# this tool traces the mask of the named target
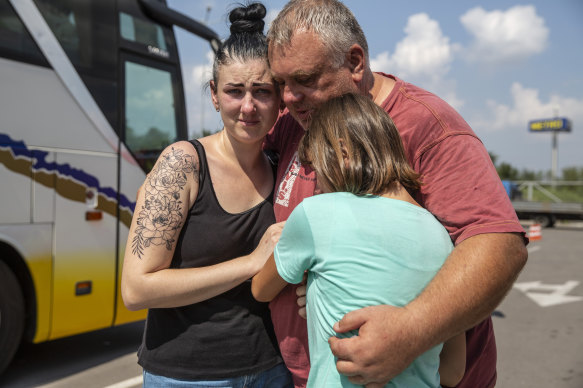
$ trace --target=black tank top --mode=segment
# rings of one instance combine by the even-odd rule
[[[250,290],[251,281],[247,280],[240,285],[220,295],[198,303],[178,308],[158,308],[149,310],[142,344],[138,352],[138,363],[146,370],[155,374],[183,380],[211,380],[253,374],[271,368],[282,361],[278,349],[267,304],[255,301]],[[273,211],[273,192],[267,199],[251,209],[237,214],[227,213],[219,204],[211,182],[205,152],[202,144],[194,139],[193,144],[199,156],[199,190],[197,198],[188,215],[179,237],[170,268],[202,267],[215,264],[251,253],[258,244],[267,227],[275,222]]]

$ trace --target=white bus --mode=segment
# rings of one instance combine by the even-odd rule
[[[187,136],[184,93],[179,59],[172,25],[180,26],[209,41],[215,52],[219,43],[216,33],[197,22],[167,8],[165,0],[0,0],[0,372],[5,369],[22,341],[40,342],[144,319],[145,313],[125,310],[119,291],[122,260],[138,187],[164,147]]]

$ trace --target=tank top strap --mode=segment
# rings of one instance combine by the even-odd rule
[[[198,140],[194,139],[189,141],[194,147],[197,153],[199,161],[199,182],[198,197],[205,189],[205,182],[210,181],[210,173],[208,167],[208,163],[203,145],[198,141]]]

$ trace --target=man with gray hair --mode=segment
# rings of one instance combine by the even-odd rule
[[[419,355],[456,334],[467,331],[467,354],[466,373],[459,387],[494,387],[496,380],[496,349],[490,314],[503,298],[527,260],[526,237],[485,148],[469,126],[455,110],[437,96],[391,75],[370,71],[366,38],[353,14],[339,0],[291,0],[273,22],[268,33],[270,67],[287,108],[280,117],[265,146],[280,152],[274,209],[277,221],[284,221],[301,200],[314,194],[316,177],[311,167],[302,165],[297,158],[297,146],[304,132],[308,130],[311,116],[321,103],[332,97],[350,92],[368,95],[392,117],[402,137],[409,162],[421,176],[424,184],[415,199],[435,215],[446,228],[456,246],[438,274],[417,298],[405,306],[373,306],[347,313],[333,328],[338,334],[359,329],[359,336],[341,339],[331,336],[330,346],[337,359],[337,369],[355,383],[375,387],[382,386],[402,371]],[[284,360],[293,375],[296,388],[305,386],[309,369],[306,322],[298,314],[297,287],[288,286],[271,304],[272,318]]]

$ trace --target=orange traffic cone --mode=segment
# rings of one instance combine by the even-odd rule
[[[534,224],[529,227],[528,237],[530,241],[537,241],[542,239],[541,225],[539,224]]]

